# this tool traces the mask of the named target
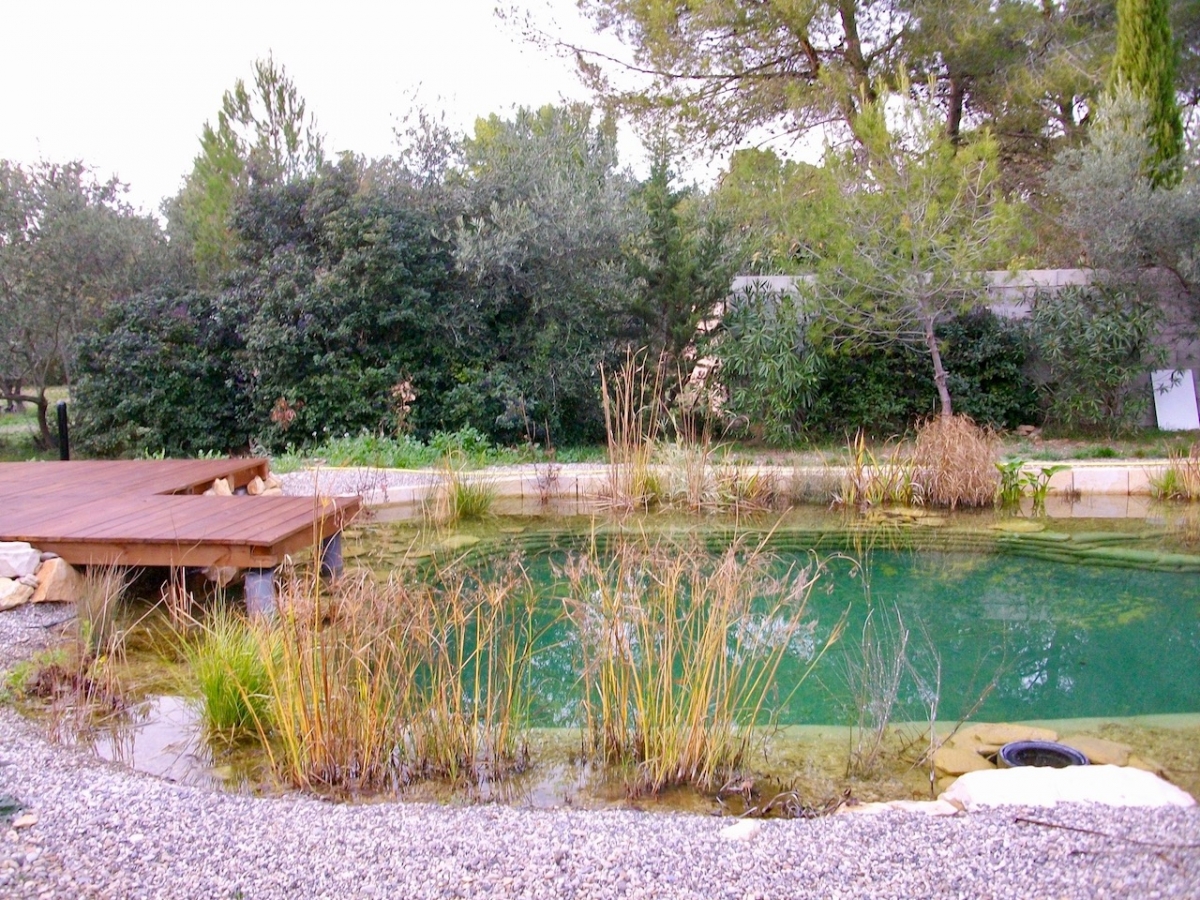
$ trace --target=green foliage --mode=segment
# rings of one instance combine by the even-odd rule
[[[959,147],[928,123],[928,112],[904,101],[902,123],[887,123],[884,99],[864,106],[858,128],[864,144],[863,162],[851,155],[831,155],[826,164],[835,169],[841,194],[826,208],[822,231],[824,239],[814,287],[821,316],[817,323],[831,323],[833,339],[857,347],[907,344],[924,350],[931,364],[931,379],[939,395],[941,415],[949,416],[953,410],[947,374],[936,335],[937,322],[982,306],[986,296],[979,272],[1005,259],[1005,248],[1013,223],[1012,209],[1001,196],[997,182],[997,147],[987,136]]]
[[[1064,223],[1080,237],[1088,260],[1127,282],[1135,279],[1139,270],[1157,265],[1171,272],[1193,293],[1200,287],[1200,172],[1195,165],[1187,166],[1177,184],[1161,183],[1157,188],[1147,173],[1153,171],[1154,150],[1149,139],[1149,110],[1131,91],[1120,87],[1100,106],[1087,146],[1061,154],[1052,176],[1065,201]]]
[[[219,301],[203,292],[176,294],[143,294],[112,306],[80,344],[73,396],[76,408],[74,434],[78,447],[96,456],[125,456],[148,452],[174,456],[191,456],[204,451],[229,451],[248,445],[248,404],[238,380],[236,362],[241,340]]]
[[[43,163],[27,168],[0,160],[0,398],[31,403],[38,409],[39,443],[44,447],[54,446],[47,417],[47,387],[69,382],[74,364],[74,341],[112,304],[166,276],[163,237],[154,219],[138,214],[122,198],[124,187],[115,178],[102,182],[80,161],[63,164]]]
[[[599,365],[615,357],[619,338],[632,329],[624,302],[629,284],[622,267],[622,243],[635,230],[636,212],[632,202],[633,181],[617,166],[615,122],[608,119],[593,124],[590,107],[573,105],[519,110],[510,121],[494,117],[476,122],[475,134],[463,143],[463,213],[455,233],[455,262],[469,281],[450,322],[466,354],[456,403],[487,418],[443,422],[448,427],[470,423],[508,442],[525,436],[535,427],[549,432],[558,443],[595,440],[604,432],[597,389]]]
[[[233,268],[238,240],[231,222],[235,201],[252,179],[260,181],[290,181],[312,172],[324,161],[322,139],[311,116],[306,119],[306,105],[282,65],[277,66],[271,55],[254,63],[254,84],[251,90],[240,77],[232,90],[225,92],[215,127],[206,121],[200,139],[201,149],[179,195],[164,204],[172,237],[189,247],[200,282],[211,285]]]
[[[723,411],[735,422],[754,435],[773,443],[790,444],[804,428],[808,410],[816,403],[824,364],[822,356],[810,347],[807,336],[808,318],[796,293],[777,294],[756,283],[729,302],[722,326],[711,345],[711,350],[721,361],[719,378],[730,393]]]
[[[202,717],[207,732],[231,739],[270,727],[269,716],[271,705],[270,686],[263,654],[279,656],[280,649],[271,645],[270,640],[255,634],[250,624],[240,617],[227,604],[222,604],[206,620],[199,640],[183,643],[183,654],[199,692]]]
[[[776,295],[759,284],[732,302],[710,351],[721,359],[719,379],[730,392],[724,409],[735,429],[779,445],[789,443],[801,436],[842,436],[859,431],[884,436],[905,432],[919,419],[934,413],[938,399],[927,374],[928,360],[922,352],[908,346],[864,347],[841,341],[834,335],[813,337],[813,313],[804,311],[799,295]],[[984,426],[1011,428],[1039,420],[1036,389],[1027,372],[1028,340],[1022,328],[979,309],[938,324],[935,332],[960,410]]]
[[[1157,299],[1148,300],[1108,284],[1098,284],[1085,288],[1066,288],[1053,295],[1042,295],[1035,300],[1031,320],[1035,346],[1049,373],[1044,389],[1049,401],[1047,420],[1066,428],[1098,429],[1110,432],[1134,426],[1146,411],[1151,398],[1144,382],[1147,370],[1164,364],[1163,352],[1154,342],[1163,316]]]
[[[1110,74],[1110,86],[1129,89],[1133,96],[1144,102],[1147,109],[1146,134],[1151,149],[1146,171],[1154,185],[1171,184],[1177,181],[1181,171],[1183,140],[1183,123],[1176,95],[1177,48],[1173,40],[1169,14],[1170,0],[1117,0],[1117,44]]]
[[[444,339],[439,332],[439,305],[449,277],[450,255],[422,216],[399,207],[361,183],[361,170],[352,158],[344,158],[338,165],[286,184],[253,184],[240,201],[235,219],[245,264],[227,297],[243,325],[247,385],[254,411],[254,431],[267,446],[280,447],[288,441],[313,442],[331,434],[385,431],[395,427],[395,392],[406,384],[415,395],[410,423],[420,425],[436,413],[429,401],[437,396]]]
[[[724,223],[704,207],[696,191],[673,189],[668,150],[664,142],[656,148],[649,179],[636,191],[647,221],[641,233],[635,236],[625,254],[634,292],[630,310],[644,328],[644,346],[649,349],[651,359],[659,359],[686,380],[695,356],[687,353],[704,321],[711,318],[717,305],[726,298],[735,268]]]

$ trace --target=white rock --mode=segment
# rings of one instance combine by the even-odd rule
[[[762,831],[762,823],[756,820],[748,819],[742,819],[720,830],[719,836],[724,839],[747,842],[752,840]]]
[[[983,806],[1017,805],[1039,807],[1055,806],[1059,802],[1086,802],[1114,806],[1162,807],[1166,806],[1193,807],[1197,801],[1188,793],[1149,772],[1133,768],[1104,765],[1100,766],[1038,767],[1020,767],[972,772],[961,776],[939,799],[952,803],[960,803],[967,809]]]
[[[31,575],[35,573],[41,561],[41,553],[25,542],[2,542],[0,546],[0,577],[9,578],[19,578],[25,575]]]
[[[38,818],[36,814],[32,813],[28,813],[16,818],[12,823],[13,830],[20,830],[25,829],[37,824]]]
[[[955,816],[961,811],[959,807],[945,800],[940,799],[932,801],[900,800],[892,801],[887,805],[891,808],[908,812],[919,813],[933,817]]]
[[[16,580],[9,578],[0,578],[0,611],[14,608],[28,602],[34,593],[34,589]]]

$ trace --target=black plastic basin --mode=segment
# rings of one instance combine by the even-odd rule
[[[1022,767],[1026,766],[1064,768],[1069,766],[1088,765],[1088,758],[1078,750],[1055,742],[1030,740],[1012,742],[1003,746],[999,752],[998,762],[1001,766],[1014,767]]]

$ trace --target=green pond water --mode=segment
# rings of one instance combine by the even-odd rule
[[[912,670],[902,679],[893,718],[899,721],[926,719],[933,691],[939,695],[939,717],[954,720],[965,716],[986,721],[1132,716],[1200,711],[1200,578],[1194,575],[1093,567],[980,554],[874,550],[861,566],[847,559],[830,558],[807,602],[805,628],[791,637],[777,680],[779,724],[853,724],[857,717],[857,672],[861,669],[863,625],[870,611],[877,640],[887,656],[899,649],[902,631],[909,632],[905,648]],[[549,630],[535,659],[536,726],[569,726],[577,723],[577,643],[571,625],[560,621]],[[542,554],[529,560],[527,570],[544,587],[548,616],[558,607],[550,563],[566,554]],[[781,553],[775,562],[779,573],[808,564],[808,555]],[[763,615],[748,624],[757,634],[769,636],[780,624]],[[819,660],[817,654],[844,619],[842,635]]]
[[[791,726],[857,723],[864,624],[870,614],[876,640],[889,656],[906,630],[909,667],[900,685],[892,720],[927,721],[930,701],[937,695],[939,721],[991,721],[1134,716],[1200,712],[1200,558],[1179,542],[1179,531],[1160,520],[1005,521],[981,516],[933,517],[853,524],[848,531],[845,519],[811,512],[804,517],[756,523],[683,524],[679,530],[719,551],[737,536],[770,534],[776,575],[821,559],[825,567],[807,602],[805,630],[792,638],[776,684],[778,723]],[[451,551],[518,555],[545,595],[547,621],[562,609],[551,566],[591,539],[596,521],[565,523],[549,528],[517,518],[463,529],[440,542]],[[549,631],[534,662],[536,726],[563,727],[578,724],[577,639],[570,624],[559,620]],[[351,535],[349,556],[388,572],[393,547],[409,553],[420,537],[378,524]],[[843,634],[814,665],[814,657],[843,620]],[[761,617],[750,626],[768,636],[775,624]],[[678,540],[680,532],[652,519],[667,534]]]
[[[426,560],[462,558],[485,570],[501,559],[518,558],[543,593],[543,621],[550,625],[532,662],[539,765],[518,784],[512,802],[594,804],[615,790],[609,785],[583,787],[589,771],[572,756],[578,746],[578,637],[561,614],[563,586],[552,576],[555,564],[613,531],[647,531],[719,552],[736,538],[769,539],[776,576],[821,560],[825,569],[807,600],[804,630],[791,636],[771,701],[780,725],[817,727],[783,729],[769,766],[780,783],[801,783],[818,796],[837,796],[843,790],[849,733],[839,727],[860,723],[856,683],[868,613],[885,651],[894,650],[900,630],[906,630],[909,667],[899,685],[892,722],[927,722],[935,694],[940,730],[964,718],[974,721],[1060,721],[1059,733],[1087,732],[1129,742],[1142,753],[1167,764],[1175,780],[1194,789],[1196,716],[1200,711],[1200,571],[1195,528],[1179,526],[1169,515],[1142,519],[1002,520],[993,515],[919,516],[850,521],[811,509],[741,522],[649,516],[616,524],[596,517],[498,517],[446,531],[416,523],[364,522],[346,532],[345,551],[348,569],[370,569],[382,577]],[[193,705],[150,686],[151,697],[135,713],[131,728],[95,736],[97,753],[170,778],[262,783],[263,759],[236,759],[204,744]],[[929,793],[921,773],[904,760],[866,796],[918,796]],[[749,627],[769,638],[773,623],[761,614]],[[814,663],[814,656],[841,622],[842,636]],[[1168,727],[1149,724],[1151,715],[1184,723]],[[150,653],[143,662],[149,671],[161,666]]]

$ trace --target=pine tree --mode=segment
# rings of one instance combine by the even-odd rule
[[[1155,185],[1171,184],[1178,180],[1183,143],[1182,119],[1176,96],[1177,48],[1174,43],[1169,18],[1169,0],[1117,0],[1118,21],[1117,46],[1110,78],[1110,91],[1123,84],[1148,105],[1148,137],[1153,148],[1150,177]]]

